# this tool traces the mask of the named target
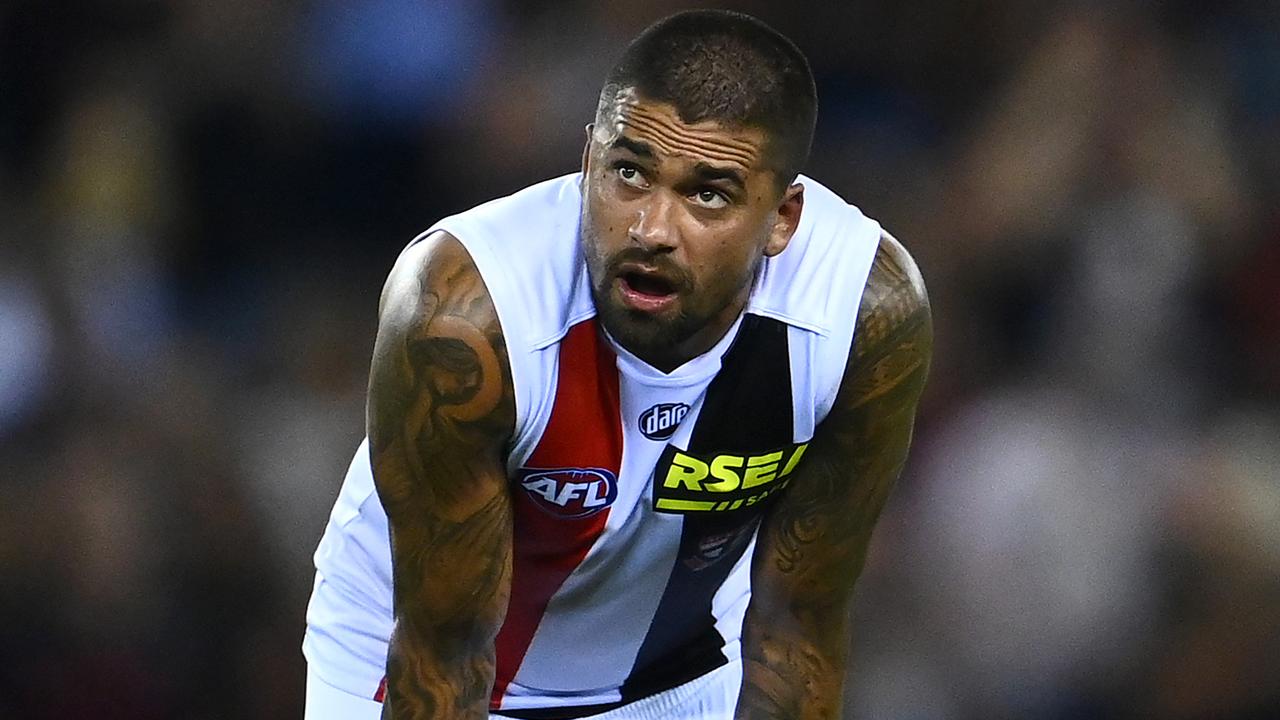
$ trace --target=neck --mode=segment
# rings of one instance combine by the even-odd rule
[[[625,348],[629,353],[662,373],[669,374],[693,359],[705,354],[721,342],[733,327],[746,307],[746,294],[725,308],[690,336],[675,344],[668,344],[658,347],[644,347],[634,348],[620,342],[614,337],[613,342]]]

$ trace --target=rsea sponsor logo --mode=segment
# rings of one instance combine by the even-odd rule
[[[684,451],[669,445],[664,451],[657,464],[654,475],[654,507],[656,511],[673,513],[726,512],[752,507],[785,487],[808,447],[807,441],[771,451],[749,454],[716,453],[697,454]]]

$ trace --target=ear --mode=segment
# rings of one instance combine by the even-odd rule
[[[594,123],[590,123],[585,126],[586,139],[581,160],[581,169],[585,178],[588,170],[588,162],[592,139],[592,135],[594,127]]]
[[[764,256],[771,257],[780,253],[787,247],[799,224],[804,204],[804,185],[796,183],[791,185],[785,190],[781,201],[777,209],[772,227],[764,249]]]

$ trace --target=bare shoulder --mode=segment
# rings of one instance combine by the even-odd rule
[[[856,359],[882,345],[887,338],[905,332],[918,331],[931,326],[931,312],[924,280],[915,261],[903,245],[888,232],[883,232],[863,294],[858,314],[853,355]]]
[[[404,331],[436,321],[440,315],[464,318],[477,328],[501,333],[496,311],[478,270],[462,243],[448,232],[438,231],[414,243],[402,252],[392,269],[382,291],[379,308],[380,322],[379,331]]]
[[[855,335],[845,378],[844,399],[852,408],[877,398],[891,389],[921,390],[923,386],[932,352],[933,334],[931,309],[923,278],[915,261],[903,245],[887,232],[883,232],[859,306]]]

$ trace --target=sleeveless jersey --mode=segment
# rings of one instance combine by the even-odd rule
[[[809,441],[833,403],[849,355],[860,298],[879,242],[880,226],[821,185],[802,176],[806,201],[798,228],[786,250],[764,262],[743,312],[715,347],[669,373],[659,372],[614,343],[597,321],[578,233],[581,204],[578,174],[551,180],[443,220],[422,235],[445,229],[465,245],[489,290],[505,336],[516,400],[516,426],[506,462],[514,513],[513,577],[509,609],[496,640],[497,676],[490,703],[494,711],[617,705],[679,685],[739,657],[741,627],[750,595],[750,559],[762,513],[799,473]],[[317,573],[303,649],[314,671],[328,683],[357,695],[377,696],[393,622],[387,521],[374,490],[366,440],[356,453],[315,557]]]

